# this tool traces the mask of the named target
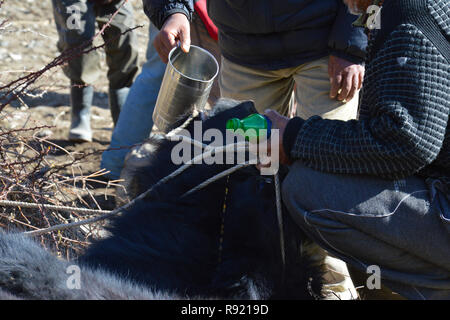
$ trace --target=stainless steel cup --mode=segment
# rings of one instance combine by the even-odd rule
[[[196,109],[201,111],[206,104],[214,80],[218,73],[219,69],[218,63],[212,54],[205,50],[197,46],[191,45],[188,53],[184,53],[180,47],[173,48],[169,54],[168,62],[163,79],[153,114],[153,120],[158,129],[167,133],[170,127],[183,115]]]

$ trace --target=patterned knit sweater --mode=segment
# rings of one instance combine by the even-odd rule
[[[366,74],[361,98],[359,119],[350,121],[328,120],[315,116],[305,120],[296,117],[288,122],[283,139],[285,149],[293,159],[301,160],[307,166],[325,172],[351,174],[367,174],[390,179],[398,179],[417,174],[427,177],[450,178],[450,136],[449,127],[450,95],[450,63],[442,52],[442,47],[450,49],[450,13],[449,0],[385,0],[381,15],[381,29],[371,36],[366,64]],[[443,37],[435,37],[424,30],[430,26],[435,31],[441,32]],[[444,46],[434,45],[446,37],[447,41]]]

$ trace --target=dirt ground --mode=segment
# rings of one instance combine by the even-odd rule
[[[91,120],[94,136],[94,142],[75,144],[67,141],[70,119],[69,95],[70,83],[59,66],[47,71],[29,88],[33,89],[13,101],[0,113],[0,129],[6,130],[44,126],[52,126],[34,133],[61,147],[60,151],[49,156],[52,161],[60,163],[66,161],[67,153],[76,154],[92,154],[76,168],[67,169],[66,175],[80,174],[85,176],[97,172],[100,168],[101,151],[107,148],[109,144],[113,126],[108,105],[107,91],[108,83],[106,76],[107,69],[104,51],[99,49],[101,65],[104,72],[99,80],[94,84],[95,92]],[[5,0],[1,6],[0,11],[0,87],[20,77],[41,69],[59,55],[56,47],[57,39],[57,34],[53,17],[51,1],[29,0]],[[134,7],[136,25],[143,25],[135,31],[138,37],[139,45],[140,63],[144,63],[148,34],[148,20],[142,9],[142,1],[136,0],[129,0]],[[113,188],[107,188],[102,184],[91,183],[90,187],[97,202],[95,206],[104,209],[113,209],[114,203],[110,197],[114,195]],[[101,44],[103,39],[95,39],[95,44]]]

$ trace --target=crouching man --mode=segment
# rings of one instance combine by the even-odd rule
[[[283,199],[295,221],[319,244],[331,253],[364,272],[378,268],[382,284],[410,299],[450,299],[450,139],[449,128],[450,94],[450,3],[442,0],[385,0],[381,12],[381,23],[379,30],[371,30],[366,72],[358,120],[343,121],[322,119],[316,115],[308,119],[294,118],[290,120],[269,109],[266,114],[280,130],[280,160],[293,164],[283,184]],[[364,12],[373,1],[347,0],[346,3],[352,11]]]

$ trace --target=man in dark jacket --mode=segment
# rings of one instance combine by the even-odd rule
[[[373,289],[384,284],[409,299],[450,299],[450,133],[449,124],[450,102],[450,3],[445,0],[385,0],[381,12],[381,29],[371,31],[365,80],[360,107],[360,119],[349,121],[329,120],[316,116],[306,119],[298,117],[289,119],[269,110],[266,114],[280,131],[280,160],[289,163],[294,161],[283,185],[283,199],[291,214],[300,226],[323,247],[353,266],[374,276],[367,284]],[[348,0],[352,8],[365,11],[368,1]]]
[[[364,70],[362,63],[364,58],[367,39],[362,29],[353,28],[352,24],[356,17],[350,14],[341,0],[297,0],[293,1],[257,0],[207,0],[208,12],[219,31],[219,44],[222,56],[219,84],[222,96],[239,100],[253,100],[257,109],[262,112],[270,107],[287,116],[295,98],[297,105],[297,115],[307,118],[316,114],[330,119],[347,120],[357,118],[358,92],[362,85]],[[189,23],[193,10],[193,0],[143,0],[145,12],[157,27],[161,29],[154,42],[155,47],[163,61],[167,62],[168,52],[179,43],[184,51],[188,51],[190,43]],[[317,255],[324,260],[331,271],[326,274],[330,276],[329,282],[330,296],[345,299],[357,296],[345,264],[331,257],[326,257],[325,253],[316,247]]]

